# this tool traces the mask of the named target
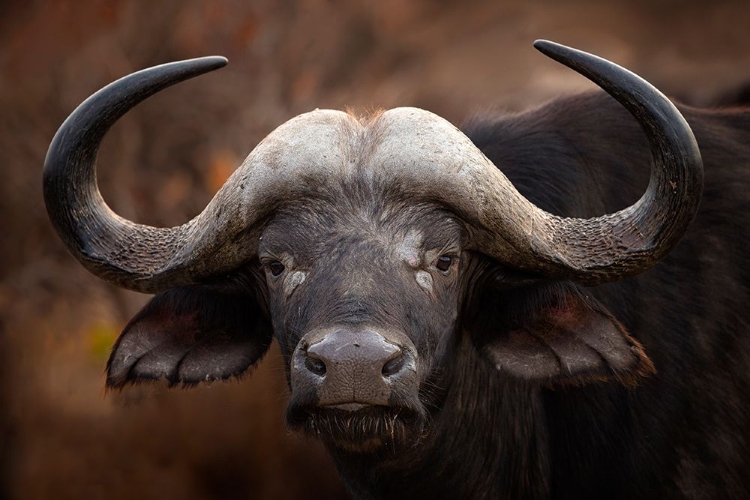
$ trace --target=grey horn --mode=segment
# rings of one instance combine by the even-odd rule
[[[527,201],[504,179],[492,172],[483,172],[468,196],[476,201],[473,215],[481,229],[477,232],[474,243],[483,253],[549,277],[573,280],[588,286],[613,281],[642,272],[663,257],[680,239],[697,212],[703,188],[703,166],[698,146],[689,125],[671,102],[648,82],[618,65],[593,55],[547,41],[537,41],[534,46],[543,53],[587,77],[611,95],[633,115],[646,133],[650,146],[653,163],[649,185],[644,195],[633,205],[618,212],[588,219],[558,217],[545,212]]]
[[[205,57],[161,65],[131,74],[105,87],[84,101],[64,122],[53,139],[45,159],[43,185],[45,202],[52,223],[69,249],[90,272],[112,283],[141,292],[153,292],[167,287],[198,282],[203,278],[236,268],[243,255],[236,249],[241,242],[246,219],[232,216],[244,209],[229,181],[200,215],[183,225],[171,228],[158,228],[134,223],[118,216],[104,202],[97,185],[94,165],[101,141],[111,126],[130,109],[148,97],[171,85],[224,66],[228,61],[222,57]]]

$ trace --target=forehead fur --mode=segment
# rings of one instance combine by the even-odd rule
[[[414,204],[400,198],[399,194],[369,191],[367,186],[358,186],[329,184],[326,188],[328,196],[312,196],[299,203],[290,203],[279,210],[264,228],[261,239],[260,252],[264,255],[294,255],[296,265],[304,267],[316,262],[330,262],[334,255],[339,269],[345,264],[359,268],[363,262],[399,262],[417,270],[428,260],[436,258],[438,253],[461,251],[468,233],[461,220],[439,204],[422,203]],[[355,193],[351,192],[352,187],[360,189]]]

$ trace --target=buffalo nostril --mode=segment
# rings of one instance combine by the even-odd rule
[[[305,360],[305,365],[308,370],[314,374],[323,377],[326,373],[326,364],[322,360],[312,357],[308,355]]]
[[[383,366],[382,371],[382,375],[385,377],[389,377],[394,375],[401,371],[405,362],[405,358],[402,354],[386,362]]]

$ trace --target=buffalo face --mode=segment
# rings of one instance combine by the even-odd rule
[[[429,412],[428,403],[437,396],[438,378],[437,367],[443,366],[452,347],[463,287],[462,272],[468,262],[461,247],[466,233],[456,216],[430,205],[408,206],[396,200],[382,205],[385,198],[377,186],[359,186],[361,202],[345,208],[324,199],[340,199],[356,188],[343,185],[340,192],[308,202],[304,208],[287,210],[275,217],[262,234],[258,255],[264,270],[272,325],[284,355],[292,394],[287,414],[288,423],[351,451],[400,446],[411,442],[423,433]],[[377,205],[389,207],[379,212],[371,208]]]

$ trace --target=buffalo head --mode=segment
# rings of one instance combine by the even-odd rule
[[[51,220],[67,246],[86,268],[107,281],[136,291],[159,293],[128,325],[115,346],[108,365],[108,385],[116,387],[141,380],[165,378],[174,385],[238,376],[260,359],[275,336],[284,355],[291,396],[287,415],[290,425],[307,430],[338,449],[358,453],[413,444],[428,432],[460,352],[467,344],[502,373],[537,383],[582,383],[601,378],[627,382],[653,369],[640,346],[601,305],[590,299],[579,285],[594,285],[634,275],[653,265],[677,242],[696,213],[702,184],[701,156],[689,127],[671,103],[641,78],[601,58],[548,42],[537,42],[537,48],[596,82],[631,112],[649,137],[654,165],[648,190],[636,204],[618,212],[587,219],[563,218],[545,212],[526,200],[464,134],[442,118],[421,109],[399,108],[362,118],[338,111],[315,110],[284,123],[257,146],[200,215],[178,228],[154,228],[120,218],[106,206],[96,185],[94,164],[99,144],[109,127],[134,105],[169,85],[225,65],[224,58],[205,58],[163,65],[127,76],[91,96],[66,120],[52,142],[44,170],[44,194]]]

